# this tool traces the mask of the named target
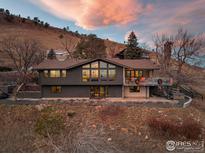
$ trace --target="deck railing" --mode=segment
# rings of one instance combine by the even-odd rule
[[[167,78],[157,77],[153,77],[147,78],[141,77],[143,78],[138,79],[140,78],[125,79],[124,85],[131,86],[135,86],[139,85],[144,86],[156,86],[160,84],[164,86],[170,86],[174,83],[173,82],[172,78]]]

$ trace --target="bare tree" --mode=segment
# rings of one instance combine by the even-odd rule
[[[158,58],[159,63],[162,65],[163,70],[168,70],[170,69],[169,65],[172,57],[174,62],[173,64],[175,65],[176,75],[177,83],[179,83],[183,80],[184,80],[185,75],[182,74],[182,67],[190,60],[194,60],[199,54],[199,52],[203,45],[203,38],[199,37],[199,35],[193,35],[189,33],[188,32],[188,31],[181,28],[180,27],[175,35],[160,35],[162,36],[156,35],[154,37],[154,41],[156,49],[156,53]]]
[[[189,34],[187,30],[184,30],[180,28],[177,33],[175,37],[174,38],[173,55],[173,56],[177,61],[177,75],[179,75],[181,74],[183,65],[189,61],[187,60],[190,60],[196,58],[194,57],[199,55],[199,50],[201,49],[203,40],[200,37]]]
[[[67,52],[69,60],[70,59],[74,58],[73,57],[72,54],[77,45],[77,43],[74,37],[70,37],[68,38],[67,36],[60,34],[62,35],[59,35],[60,42],[63,47]]]
[[[17,78],[16,85],[16,87],[13,94],[16,101],[16,96],[23,85],[24,85],[30,81],[31,77],[31,73],[30,69],[33,65],[38,64],[44,59],[44,53],[40,44],[40,43],[35,40],[22,38],[17,36],[7,36],[9,37],[4,37],[0,42],[0,50],[8,56],[11,61],[13,65],[13,66],[18,73],[19,74]]]
[[[117,50],[118,52],[118,46],[113,44],[114,45],[108,45],[107,48],[107,56],[110,58],[114,58],[114,57],[116,53]]]
[[[161,36],[157,34],[156,34],[153,38],[156,49],[156,52],[157,60],[159,63],[161,67],[162,71],[169,74],[170,69],[169,65],[170,67],[170,62],[172,50],[173,44],[173,40],[172,36],[161,35]]]

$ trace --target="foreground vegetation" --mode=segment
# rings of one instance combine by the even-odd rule
[[[37,105],[0,105],[0,152],[166,152],[165,143],[169,140],[201,140],[204,138],[205,114],[205,107],[203,102],[195,100],[194,104],[187,108],[167,108],[127,107],[75,105],[61,104],[50,104],[52,103]]]

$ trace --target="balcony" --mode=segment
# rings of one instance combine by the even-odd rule
[[[147,78],[142,77],[139,79],[137,78],[125,79],[124,85],[127,86],[138,86],[136,85],[143,86],[158,86],[160,84],[164,86],[171,86],[173,83],[173,79],[171,78],[155,77],[153,77]]]

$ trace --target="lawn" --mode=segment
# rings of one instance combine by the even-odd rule
[[[39,105],[0,105],[0,152],[167,152],[165,145],[168,140],[182,141],[193,140],[200,140],[204,139],[205,116],[205,106],[203,101],[194,100],[193,104],[189,107],[185,108],[166,108],[142,107],[110,106],[92,106],[80,104],[74,105],[64,103],[58,104],[59,103],[54,104],[50,102]],[[179,150],[173,152],[184,152]]]

